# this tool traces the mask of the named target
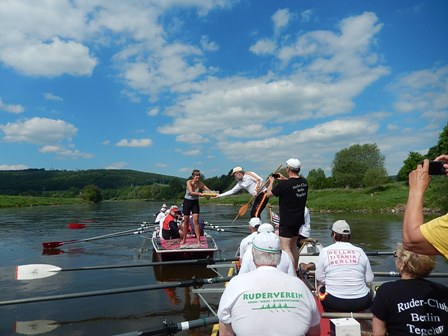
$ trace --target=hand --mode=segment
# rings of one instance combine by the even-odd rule
[[[443,161],[444,163],[443,167],[445,168],[446,172],[447,175],[448,173],[448,155],[446,154],[442,154],[444,155],[441,155],[436,158],[435,157],[435,161]]]
[[[419,164],[416,169],[412,171],[409,175],[409,183],[410,193],[414,192],[412,193],[419,192],[423,194],[426,190],[428,186],[430,181],[430,177],[428,173],[429,164],[429,160],[425,159],[423,165]]]

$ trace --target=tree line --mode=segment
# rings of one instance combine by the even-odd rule
[[[181,199],[185,191],[185,179],[172,176],[128,170],[107,170],[103,169],[75,171],[34,169],[16,171],[0,171],[0,193],[6,195],[50,196],[55,197],[81,197],[89,201],[96,202],[103,200],[145,199],[150,200],[171,200]],[[375,143],[362,145],[356,144],[337,152],[332,162],[331,176],[327,177],[322,169],[312,169],[306,177],[311,189],[344,188],[370,188],[374,191],[378,190],[388,183],[398,181],[407,181],[407,174],[426,158],[432,159],[443,153],[448,153],[448,122],[442,131],[436,144],[425,155],[411,150],[397,176],[388,176],[384,164],[385,158]],[[448,177],[433,177],[430,187],[432,191],[427,193],[438,200],[435,202],[445,209],[448,202]],[[230,171],[225,175],[208,178],[201,176],[208,188],[222,192],[232,187],[235,182]]]

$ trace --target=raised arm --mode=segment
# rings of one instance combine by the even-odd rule
[[[404,248],[417,253],[434,255],[439,253],[425,238],[421,232],[420,227],[424,222],[423,211],[424,199],[424,195],[430,181],[430,177],[428,173],[429,161],[425,158],[423,165],[419,164],[416,169],[409,174],[409,193],[403,220],[403,229],[402,236]]]

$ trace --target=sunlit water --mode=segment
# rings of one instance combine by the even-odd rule
[[[176,266],[169,270],[151,267],[61,272],[48,278],[25,281],[15,281],[15,266],[25,264],[51,264],[64,268],[86,266],[139,263],[152,261],[152,248],[149,241],[140,234],[73,244],[65,244],[60,247],[59,254],[43,254],[42,242],[62,241],[87,238],[137,228],[144,221],[152,221],[161,204],[149,202],[118,202],[95,205],[83,205],[5,209],[0,209],[0,301],[127,287],[154,284],[159,281],[178,280],[186,276],[208,277],[211,273],[200,266]],[[175,322],[209,316],[209,311],[188,288],[178,288],[174,290],[159,290],[56,301],[0,306],[0,335],[18,335],[24,322],[36,321],[36,330],[32,334],[73,336],[78,335],[112,335],[145,329],[161,329],[163,319]],[[393,251],[397,242],[401,239],[401,215],[339,214],[312,214],[312,235],[326,245],[331,243],[328,228],[336,219],[346,219],[352,226],[352,242],[368,251]],[[208,231],[218,243],[219,250],[215,257],[234,257],[237,246],[246,233],[248,217],[235,221],[242,228],[227,232]],[[208,222],[221,226],[230,225],[239,208],[229,206],[201,206],[202,217]],[[374,271],[395,271],[393,258],[389,256],[369,257]],[[69,230],[66,224],[81,220],[95,220],[83,229]],[[39,327],[43,320],[53,321],[52,330],[44,333]],[[439,256],[437,272],[448,272],[448,264]],[[209,327],[178,334],[200,335],[209,333]],[[218,298],[211,298],[212,307],[217,308]],[[433,279],[446,284],[448,279]],[[19,329],[15,332],[16,322]]]

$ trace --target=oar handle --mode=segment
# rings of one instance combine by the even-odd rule
[[[195,279],[176,282],[170,282],[130,287],[111,289],[77,293],[56,295],[40,297],[28,298],[12,300],[0,302],[0,306],[13,305],[17,304],[41,302],[44,301],[52,301],[77,298],[108,295],[135,292],[168,288],[185,287],[194,287],[203,285],[230,281],[231,277],[218,277],[214,278]]]
[[[212,316],[214,317],[209,317],[193,320],[175,323],[164,320],[164,327],[157,329],[149,329],[114,335],[115,336],[145,336],[168,335],[172,335],[178,332],[188,330],[195,328],[206,326],[212,324],[218,323],[220,319],[216,316]]]

